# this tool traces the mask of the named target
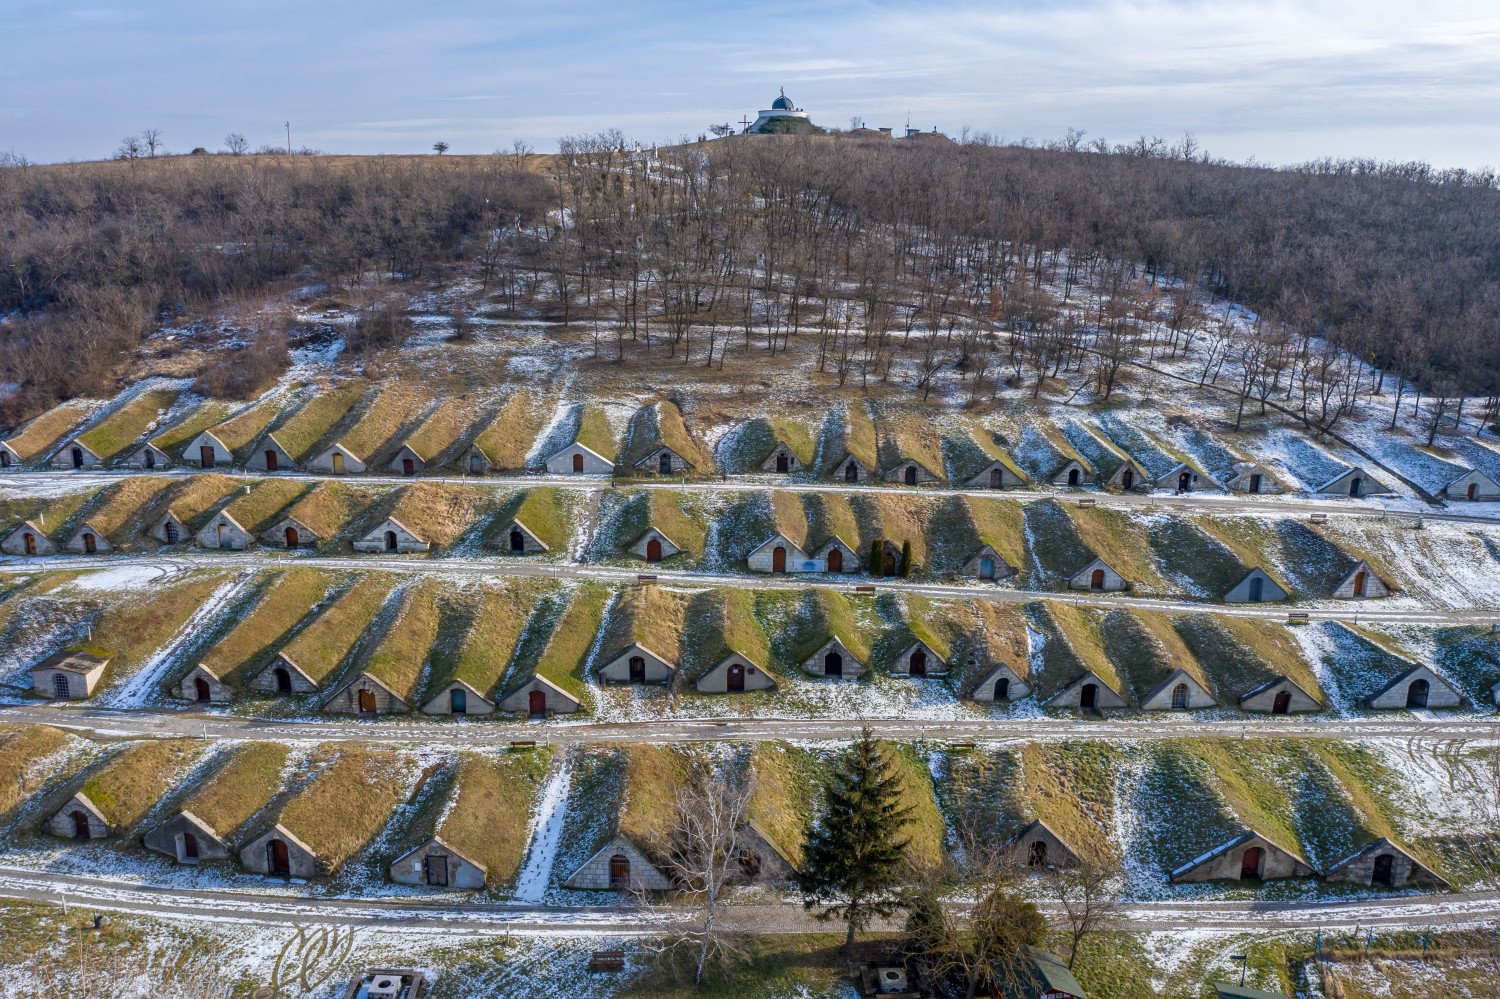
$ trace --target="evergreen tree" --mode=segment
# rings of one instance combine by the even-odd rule
[[[910,540],[904,540],[902,546],[898,572],[900,577],[905,578],[909,576],[912,568],[912,548]]]
[[[797,877],[806,908],[825,907],[816,915],[821,921],[844,920],[847,925],[846,951],[852,951],[855,933],[867,927],[872,919],[890,917],[900,906],[900,888],[909,838],[902,836],[913,808],[903,805],[903,779],[880,748],[867,727],[856,743],[842,756],[826,787],[826,809],[821,822],[809,830],[802,868]]]

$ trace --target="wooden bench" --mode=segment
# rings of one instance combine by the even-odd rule
[[[588,967],[589,972],[616,972],[624,970],[624,950],[600,950],[602,951],[592,951]]]
[[[853,587],[853,591],[856,593],[876,593],[876,587],[872,584],[860,584]]]
[[[526,750],[535,749],[537,745],[535,740],[511,740],[508,747],[513,750]]]
[[[1086,498],[1079,498],[1076,505],[1081,508],[1091,508],[1096,506],[1097,500],[1094,498]]]
[[[1310,619],[1309,613],[1302,611],[1293,611],[1287,613],[1287,619],[1288,623],[1308,623]]]
[[[1316,512],[1311,514],[1309,518],[1312,523],[1326,523],[1328,518],[1327,513]]]
[[[645,583],[657,581],[658,577],[656,574],[637,574],[637,583]]]

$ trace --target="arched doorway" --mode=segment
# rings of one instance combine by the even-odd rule
[[[71,449],[71,455],[72,467],[75,469],[81,469],[84,462],[82,448],[75,447]]]
[[[826,558],[827,571],[833,573],[841,573],[843,570],[843,551],[837,547],[833,547],[829,551]]]
[[[1262,847],[1248,847],[1243,853],[1240,876],[1240,880],[1250,880],[1260,878],[1264,852]]]
[[[200,446],[200,466],[205,469],[210,469],[216,467],[216,453],[214,447],[210,446]]]
[[[1103,590],[1105,583],[1105,571],[1101,568],[1097,568],[1092,571],[1090,578],[1090,590]]]
[[[1361,570],[1354,576],[1353,589],[1353,596],[1357,598],[1362,598],[1366,596],[1367,576],[1366,570]]]
[[[404,458],[402,461],[402,473],[406,476],[412,476],[415,472],[415,461],[411,458]]]
[[[154,469],[156,465],[155,454],[148,446],[144,453],[144,467],[147,469]]]
[[[82,537],[83,546],[86,553],[97,553],[97,541],[95,536],[91,533],[85,532]]]
[[[1359,498],[1362,492],[1363,482],[1362,477],[1355,476],[1350,483],[1348,493],[1350,497]]]
[[[185,862],[194,862],[199,859],[200,853],[199,843],[196,835],[190,832],[183,832],[181,839],[180,859]]]
[[[1000,677],[994,683],[992,697],[997,702],[1009,700],[1010,680],[1008,677]]]
[[[374,692],[368,689],[360,689],[358,692],[358,709],[361,714],[374,714],[377,710],[376,700]]]
[[[202,703],[207,703],[211,701],[211,689],[207,680],[202,677],[196,677],[194,680],[195,693],[197,702]]]
[[[909,676],[925,677],[927,672],[927,656],[925,652],[919,649],[913,652],[909,661]]]
[[[663,549],[660,539],[653,538],[648,541],[646,548],[646,557],[648,562],[660,562],[663,556]]]
[[[784,573],[786,570],[786,549],[782,546],[778,546],[773,549],[772,567],[772,571],[778,573]]]
[[[287,526],[284,532],[285,546],[289,549],[294,549],[299,546],[300,538],[298,531],[293,527]]]
[[[1184,683],[1179,683],[1172,689],[1171,704],[1172,709],[1177,710],[1184,710],[1188,708],[1189,704],[1189,687]]]
[[[916,485],[918,474],[915,465],[909,465],[905,467],[904,476],[904,483],[908,485]]]
[[[1284,715],[1289,713],[1291,701],[1291,695],[1289,691],[1283,690],[1277,693],[1274,699],[1273,703],[1272,714]]]
[[[272,449],[268,449],[265,453],[265,464],[267,472],[275,472],[279,470],[279,457],[276,451]]]
[[[289,851],[286,843],[279,839],[272,839],[267,844],[267,861],[268,873],[274,876],[290,877]]]
[[[993,558],[986,557],[980,560],[979,578],[992,581],[995,577],[995,563]]]
[[[277,667],[274,671],[275,686],[278,693],[292,693],[292,684],[289,671],[283,667]]]
[[[843,674],[843,657],[836,651],[831,651],[825,655],[824,662],[824,675],[841,677]]]
[[[1086,710],[1091,710],[1096,709],[1098,698],[1098,685],[1094,683],[1085,683],[1080,690],[1080,708]]]
[[[622,854],[615,854],[609,860],[609,886],[611,890],[625,890],[629,888],[631,879],[630,872],[630,859]]]
[[[1248,596],[1249,602],[1262,602],[1264,587],[1262,577],[1256,576],[1251,578],[1249,582]]]
[[[790,463],[787,453],[783,451],[779,451],[776,456],[775,461],[775,470],[779,473],[787,473],[790,469]]]
[[[216,527],[216,535],[217,547],[224,548],[230,547],[231,538],[229,525],[221,522]]]
[[[668,475],[672,473],[672,458],[670,453],[663,452],[658,459],[658,468],[659,474]]]
[[[513,528],[509,534],[509,550],[513,553],[523,553],[525,549],[524,537],[521,531],[517,528]]]
[[[644,683],[646,678],[645,670],[646,668],[644,657],[637,655],[629,657],[628,666],[628,674],[629,682],[634,683]]]
[[[1190,473],[1184,471],[1178,475],[1178,492],[1185,493],[1191,491],[1191,477]]]
[[[1258,494],[1261,490],[1262,477],[1259,473],[1253,473],[1250,477],[1249,481],[1248,492],[1252,494]]]
[[[1045,867],[1047,860],[1047,843],[1040,839],[1032,842],[1029,847],[1027,863],[1029,867],[1036,868]]]
[[[572,473],[582,473],[584,470],[584,461],[582,453],[574,453],[571,458]]]
[[[71,818],[73,826],[73,838],[86,840],[91,838],[90,825],[88,815],[80,809],[71,812]]]
[[[1003,482],[1003,473],[1001,469],[995,468],[990,471],[989,482],[991,489],[998,489],[1002,488]]]
[[[1080,471],[1077,467],[1069,469],[1067,477],[1067,485],[1070,487],[1076,487],[1080,485]]]
[[[895,553],[888,550],[883,553],[882,560],[882,575],[889,577],[895,576],[897,566]]]
[[[176,522],[172,520],[168,520],[164,526],[164,535],[168,544],[176,544],[180,539],[180,531]]]
[[[65,673],[57,672],[53,674],[53,691],[54,697],[66,699],[70,697],[70,677]]]
[[[1394,857],[1390,854],[1380,854],[1374,860],[1370,884],[1390,886],[1394,886]]]
[[[858,482],[859,472],[857,463],[852,460],[846,464],[844,471],[844,478],[846,482],[853,483]]]
[[[544,691],[540,690],[531,690],[528,696],[528,711],[530,715],[537,716],[545,715],[546,711],[546,696]]]
[[[1408,686],[1406,707],[1416,709],[1427,708],[1430,690],[1430,683],[1425,679],[1416,679]]]
[[[1121,488],[1126,491],[1131,490],[1135,483],[1135,474],[1132,468],[1127,467],[1123,472],[1121,476]]]
[[[743,692],[745,688],[745,668],[743,664],[735,662],[727,666],[726,685],[728,692]]]
[[[398,546],[397,541],[397,536],[394,530],[388,530],[384,532],[384,550],[390,552],[396,551]]]
[[[37,552],[36,538],[32,533],[28,532],[23,535],[24,554],[28,556],[34,556]]]
[[[1472,501],[1476,499],[1477,495],[1478,487],[1477,483],[1471,482],[1468,486],[1466,492],[1466,499]]]
[[[450,713],[457,715],[467,714],[467,692],[464,688],[458,687],[454,687],[449,691]]]

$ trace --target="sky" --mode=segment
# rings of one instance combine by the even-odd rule
[[[800,3],[723,0],[431,0],[421,3],[380,0],[115,0],[0,0],[0,150],[40,162],[107,157],[127,134],[159,128],[168,151],[223,148],[226,133],[242,133],[253,147],[285,143],[290,120],[293,146],[340,153],[427,153],[440,140],[457,153],[489,153],[523,140],[539,151],[555,151],[559,137],[616,128],[646,145],[695,137],[714,124],[752,118],[783,89],[821,125],[847,128],[853,115],[870,125],[987,133],[1002,141],[1055,139],[1072,127],[1115,143],[1150,134],[1175,141],[1190,131],[1208,153],[1233,160],[1288,164],[1327,156],[1426,161],[1442,167],[1500,167],[1500,0],[1029,0],[816,0]]]

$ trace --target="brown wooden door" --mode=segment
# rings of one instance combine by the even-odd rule
[[[1259,847],[1249,847],[1242,856],[1242,863],[1240,875],[1241,880],[1258,879],[1261,875],[1261,868],[1264,851]]]
[[[414,475],[415,469],[414,459],[406,458],[402,462],[402,470],[404,475],[409,476]]]
[[[994,489],[998,489],[1002,487],[1003,483],[1003,474],[1001,469],[992,469],[990,473],[990,487]]]
[[[835,547],[829,550],[826,561],[827,571],[833,573],[841,573],[843,570],[843,554],[841,549]]]
[[[1251,475],[1249,482],[1249,487],[1248,491],[1253,494],[1258,494],[1261,490],[1262,477],[1259,473]]]
[[[615,854],[609,859],[609,885],[612,890],[626,890],[630,885],[630,863],[629,858],[622,854]]]
[[[546,714],[546,695],[544,691],[540,690],[532,690],[529,694],[528,700],[529,710],[529,714],[539,716]]]
[[[1134,471],[1128,468],[1124,470],[1121,479],[1121,486],[1123,490],[1128,491],[1132,489],[1135,481]]]
[[[1355,575],[1353,587],[1353,595],[1357,598],[1363,598],[1366,594],[1367,573],[1362,569]]]
[[[24,544],[24,551],[27,556],[35,556],[37,551],[36,539],[34,535],[30,533],[26,533],[23,538]]]
[[[584,469],[584,460],[581,453],[575,453],[572,457],[572,471],[575,473],[581,473]]]
[[[71,814],[74,830],[74,838],[79,839],[89,839],[91,835],[90,832],[90,826],[87,814],[81,810],[75,810]]]
[[[644,683],[646,678],[645,673],[645,661],[643,657],[639,656],[631,656],[628,662],[628,672],[629,682],[634,683]]]
[[[787,473],[789,470],[789,461],[786,452],[777,452],[775,468],[778,473]]]
[[[200,464],[202,468],[207,469],[216,467],[216,456],[215,449],[211,446],[200,446]]]
[[[743,664],[736,662],[730,664],[727,669],[727,691],[732,692],[743,692],[745,688],[745,669]]]
[[[90,533],[83,534],[83,542],[84,548],[87,553],[95,553],[97,550],[97,542],[95,536]]]
[[[662,545],[659,539],[653,538],[648,541],[646,549],[646,557],[648,562],[661,562],[663,551]]]
[[[278,453],[274,450],[268,449],[265,453],[265,460],[266,470],[270,472],[274,472],[278,470]]]
[[[911,655],[909,663],[909,675],[921,677],[926,676],[927,670],[927,656],[925,652],[918,650]]]
[[[1291,697],[1289,691],[1283,690],[1277,693],[1274,699],[1272,713],[1275,714],[1288,714],[1290,709]]]
[[[292,527],[285,528],[285,540],[287,549],[294,549],[298,547],[300,539],[298,531]]]
[[[443,855],[430,855],[424,858],[425,879],[428,886],[445,887],[449,886],[448,867],[448,858]]]
[[[1103,590],[1105,583],[1105,573],[1102,568],[1093,570],[1090,579],[1090,589],[1095,590]]]
[[[786,549],[778,545],[773,551],[773,572],[782,573],[786,572]]]
[[[896,572],[896,558],[894,553],[888,551],[884,553],[882,561],[882,574],[887,577],[895,576]]]
[[[368,713],[372,714],[377,711],[376,700],[374,692],[367,689],[361,689],[358,693],[358,705],[360,713]]]
[[[908,485],[916,485],[918,475],[916,466],[908,465],[904,472],[904,483]]]
[[[269,872],[273,875],[284,876],[290,876],[289,854],[287,845],[283,840],[273,839],[267,844]]]

